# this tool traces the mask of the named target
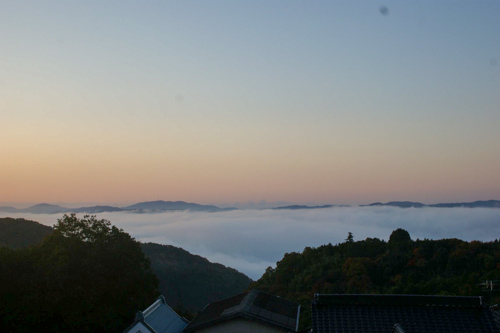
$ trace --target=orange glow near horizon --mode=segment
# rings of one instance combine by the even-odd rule
[[[171,3],[138,6],[136,2],[125,0],[110,11],[106,4],[76,3],[60,6],[53,4],[4,2],[0,4],[0,35],[2,42],[0,89],[0,203],[47,202],[135,202],[160,199],[207,203],[274,201],[327,204],[363,204],[377,201],[408,200],[427,203],[500,199],[500,111],[499,20],[500,3],[476,3],[472,11],[459,4],[451,7],[430,1],[424,6],[412,3],[394,3],[389,15],[380,15],[378,7],[367,1],[353,3],[325,2],[314,6],[300,1],[284,10],[281,3],[240,2],[236,5]],[[259,20],[258,26],[246,13]]]

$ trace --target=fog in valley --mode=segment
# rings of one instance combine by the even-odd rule
[[[431,239],[456,238],[468,241],[474,240],[491,241],[500,236],[500,209],[478,208],[410,208],[406,209],[391,207],[336,207],[331,208],[308,210],[239,210],[219,213],[191,212],[174,212],[143,214],[125,213],[103,213],[96,216],[101,219],[106,219],[127,232],[140,241],[174,245],[218,263],[234,268],[246,274],[253,279],[258,279],[268,266],[274,266],[288,252],[300,252],[306,247],[316,247],[329,243],[336,244],[344,241],[349,231],[353,233],[355,242],[369,237],[387,240],[394,229],[403,228],[408,231],[413,239]],[[5,214],[1,217],[7,216],[32,220],[51,226],[63,215]]]

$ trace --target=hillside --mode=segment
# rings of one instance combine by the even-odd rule
[[[494,292],[492,294],[483,292],[480,284],[486,280],[500,280],[500,244],[498,240],[486,243],[477,241],[468,242],[456,239],[428,240],[411,240],[410,236],[405,230],[399,229],[392,233],[388,242],[375,238],[354,242],[350,234],[344,243],[334,245],[330,244],[315,248],[306,247],[302,253],[287,253],[274,269],[269,267],[259,280],[251,284],[251,289],[260,289],[301,303],[305,312],[301,323],[307,324],[310,301],[315,293],[325,294],[336,293],[451,295],[484,295],[486,301],[494,304],[500,301],[499,295]]]
[[[45,226],[36,222],[23,219],[4,218],[0,218],[0,247],[4,246],[14,249],[22,248],[39,243],[45,236],[49,235],[52,231],[52,227]]]
[[[168,245],[162,245],[151,243],[142,244],[143,251],[151,260],[153,269],[160,281],[160,292],[166,297],[167,303],[176,306],[179,302],[186,308],[192,311],[202,310],[208,303],[235,295],[247,289],[252,280],[245,275],[233,269],[220,264],[212,263],[203,257],[191,254],[183,249]]]
[[[191,311],[201,310],[208,303],[240,293],[248,288],[251,281],[247,276],[231,268],[211,262],[204,258],[190,253],[180,248],[167,245],[162,245],[150,243],[140,245],[146,256],[150,258],[152,267],[160,282],[160,291],[166,298],[168,303],[174,307],[180,305]],[[16,249],[38,244],[43,238],[52,232],[52,228],[32,221],[22,219],[0,218],[0,246]]]

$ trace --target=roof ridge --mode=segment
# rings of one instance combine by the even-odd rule
[[[240,304],[242,305],[242,311],[247,312],[250,310],[257,296],[260,292],[260,291],[255,289],[250,291],[249,291],[247,295],[245,296]]]
[[[155,302],[142,312],[144,317],[146,317],[150,315],[155,310],[163,303],[163,301],[160,297],[162,296],[160,296]]]
[[[293,302],[277,296],[254,289],[247,292],[236,295],[238,303],[234,302],[227,304],[232,297],[219,301],[210,304],[190,323],[185,331],[190,332],[202,327],[206,327],[228,320],[239,317],[277,326],[295,331],[297,325],[299,310],[298,312],[299,303]],[[290,306],[295,308],[290,314]],[[269,307],[271,303],[272,307]]]

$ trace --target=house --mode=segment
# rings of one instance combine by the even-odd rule
[[[431,296],[407,295],[343,295],[315,295],[312,305],[312,332],[317,333],[361,333],[435,333],[442,332],[465,333],[484,333],[500,332],[499,327],[495,321],[497,315],[483,302],[481,297]]]
[[[296,332],[298,328],[300,309],[300,304],[256,290],[252,290],[235,296],[212,303],[206,306],[202,311],[184,330],[185,333],[200,332],[206,333],[217,332],[237,332],[241,333],[280,332]]]
[[[181,317],[172,309],[168,306],[163,296],[159,296],[157,300],[149,307],[143,311],[139,311],[136,315],[135,321],[123,333],[182,333],[184,328],[186,327],[188,323],[185,319]]]

